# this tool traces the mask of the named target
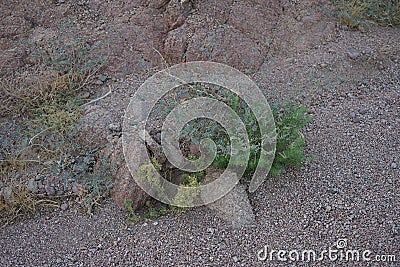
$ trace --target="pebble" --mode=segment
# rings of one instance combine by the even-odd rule
[[[108,79],[109,78],[105,75],[100,75],[99,78],[99,80],[103,83],[107,81]]]
[[[351,48],[347,50],[347,54],[349,58],[353,59],[353,60],[358,58],[359,57],[361,53],[358,50]]]
[[[117,132],[121,132],[122,128],[121,130],[121,124],[117,123],[111,123],[108,127],[110,131]]]
[[[326,205],[326,211],[330,212],[332,209],[332,207],[328,205],[327,207]]]
[[[89,92],[85,92],[81,94],[81,98],[84,99],[88,99],[90,97],[90,93]]]
[[[328,189],[328,191],[327,192],[332,194],[336,194],[340,192],[336,189]]]
[[[73,193],[77,193],[79,190],[78,186],[75,184],[71,187],[73,188],[71,189]]]
[[[13,195],[11,187],[6,187],[0,190],[0,198],[2,197],[4,200],[6,204],[12,205],[16,202],[13,199],[12,195]]]
[[[210,228],[212,227],[208,228],[207,227],[207,231],[212,234],[214,233],[216,229],[214,228]]]
[[[396,169],[398,167],[396,163],[394,161],[391,165],[392,170],[393,169]]]
[[[61,204],[60,208],[62,208],[60,209],[64,211],[68,209],[69,205],[68,203],[64,203],[62,204]]]
[[[28,182],[28,187],[27,185],[28,191],[35,193],[37,192],[39,188],[38,187],[38,183],[39,182],[35,181],[36,180],[32,178],[32,180],[31,178]]]
[[[233,260],[235,263],[239,261],[239,259],[235,256],[234,255]]]
[[[153,221],[153,225],[156,225],[154,226],[158,225],[158,223],[156,220],[154,223]]]
[[[83,162],[88,165],[89,165],[95,162],[95,157],[91,154],[86,155],[83,159]]]
[[[45,190],[48,196],[54,196],[56,193],[56,191],[54,187],[50,185],[46,185],[45,188]]]

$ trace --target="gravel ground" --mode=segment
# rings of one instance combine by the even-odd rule
[[[307,142],[307,154],[315,156],[314,161],[306,164],[299,170],[289,170],[279,177],[269,179],[250,197],[257,223],[252,227],[240,229],[232,229],[224,222],[218,219],[212,211],[202,207],[190,210],[181,214],[171,213],[151,221],[142,221],[133,225],[126,225],[125,220],[127,214],[121,211],[113,203],[108,202],[90,217],[70,209],[43,215],[38,214],[35,218],[0,229],[0,266],[257,266],[400,266],[400,105],[400,36],[398,28],[390,29],[372,29],[366,32],[344,32],[335,40],[325,45],[313,48],[301,54],[288,56],[277,56],[268,61],[253,78],[271,99],[291,99],[308,105],[315,120],[304,132]],[[318,254],[325,249],[334,249],[338,240],[344,251],[348,249],[363,251],[371,250],[371,261],[330,261],[326,255],[325,260],[317,262],[292,261],[280,262],[275,252],[273,260],[259,261],[256,254],[266,246],[270,250],[315,250]],[[398,262],[374,262],[375,255],[395,255]],[[116,103],[125,95],[117,91],[115,100],[107,100]],[[110,105],[105,100],[102,105]]]

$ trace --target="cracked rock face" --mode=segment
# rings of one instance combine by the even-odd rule
[[[0,45],[0,66],[2,71],[7,71],[9,66],[21,66],[29,62],[29,48],[19,45],[18,38],[32,28],[32,34],[27,36],[29,42],[40,46],[42,42],[37,40],[40,34],[35,29],[42,28],[49,32],[63,32],[65,40],[79,36],[85,36],[89,43],[98,45],[100,51],[107,55],[107,71],[117,77],[146,72],[155,67],[164,66],[165,60],[169,65],[194,60],[209,60],[227,64],[244,72],[252,73],[258,70],[263,63],[275,54],[299,52],[322,42],[334,32],[334,20],[328,13],[330,2],[326,0],[309,1],[269,0],[243,1],[226,0],[216,1],[207,0],[199,1],[163,0],[103,1],[93,0],[80,3],[54,2],[45,6],[39,14],[29,14],[29,7],[19,9],[24,11],[13,13],[6,2],[11,2],[7,0],[2,6],[4,19],[0,20],[0,28],[5,29]],[[61,19],[52,19],[52,15]],[[44,45],[49,40],[43,40]]]
[[[328,15],[316,10],[321,10],[321,7],[328,5],[327,1],[320,1],[296,3],[292,1],[258,0],[253,3],[249,1],[241,1],[223,0],[216,3],[212,1],[193,1],[190,11],[177,5],[171,5],[171,1],[166,11],[169,22],[167,35],[164,41],[163,53],[169,64],[177,64],[185,61],[206,60],[228,64],[246,73],[253,73],[257,71],[271,53],[281,53],[283,50],[290,53],[298,52],[321,42],[330,36],[334,30],[334,20],[329,21]]]

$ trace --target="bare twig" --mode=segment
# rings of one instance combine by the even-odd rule
[[[29,141],[29,145],[30,145],[34,144],[31,142],[40,135],[45,132],[53,128],[54,127],[49,127],[45,129],[33,136]]]
[[[109,91],[104,95],[98,98],[92,100],[87,103],[86,103],[81,106],[86,106],[94,103],[100,100],[105,98],[112,93],[112,89],[110,85],[109,87]]]

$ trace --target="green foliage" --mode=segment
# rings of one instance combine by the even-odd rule
[[[337,14],[339,18],[341,23],[346,25],[351,28],[356,28],[359,26],[367,26],[372,24],[385,25],[400,25],[400,0],[331,0],[337,8]]]
[[[135,223],[139,221],[140,219],[136,214],[132,207],[132,201],[130,200],[125,200],[125,206],[128,210],[129,214],[126,220],[129,223]]]
[[[137,177],[143,181],[148,185],[148,188],[150,188],[155,191],[153,192],[162,198],[167,198],[167,196],[166,196],[160,180],[159,175],[153,164],[159,164],[155,157],[154,157],[151,162],[149,162],[140,166],[137,171]]]
[[[157,158],[154,156],[151,158],[151,161],[154,167],[157,171],[160,171],[162,166],[159,162]]]
[[[155,219],[159,217],[160,215],[159,211],[157,209],[153,208],[149,208],[148,212],[144,214],[144,218],[149,219]]]
[[[126,222],[129,223],[136,223],[144,219],[155,219],[163,215],[166,215],[169,211],[169,210],[166,206],[162,205],[158,207],[154,207],[150,200],[148,204],[145,204],[149,207],[148,208],[142,215],[137,215],[133,209],[132,206],[132,201],[130,200],[126,200],[125,202],[125,206],[127,209],[129,213],[127,219],[126,217]]]
[[[192,174],[187,174],[183,176],[183,180],[182,184],[178,186],[178,191],[173,200],[174,205],[172,206],[181,206],[187,203],[190,204],[192,203],[193,199],[197,196],[198,192],[198,188],[200,185],[199,181],[197,176]]]
[[[270,170],[270,175],[279,175],[285,167],[293,166],[296,167],[301,167],[302,162],[306,161],[307,159],[304,154],[305,142],[304,137],[301,132],[301,131],[306,125],[312,121],[312,117],[306,113],[308,108],[290,104],[279,106],[274,106],[273,111],[277,132],[277,138],[275,158],[272,166]]]
[[[307,114],[307,108],[294,104],[280,104],[271,107],[275,121],[277,136],[276,152],[274,161],[270,170],[270,175],[279,175],[285,167],[300,167],[302,163],[307,159],[304,154],[305,141],[301,131],[313,118]],[[236,162],[232,162],[233,166],[242,166],[246,163],[244,177],[250,177],[257,167],[261,167],[267,164],[267,162],[259,162],[261,135],[257,120],[254,114],[244,101],[229,91],[215,96],[230,106],[239,117],[245,126],[249,140],[250,156],[248,162],[239,157]],[[229,137],[224,129],[216,122],[206,119],[197,119],[188,123],[183,129],[180,136],[184,140],[188,140],[197,145],[202,138],[211,138],[215,143],[217,147],[217,153],[212,165],[217,168],[225,169],[232,158],[230,148],[231,146]],[[207,90],[203,87],[198,86],[197,89],[201,92]]]

